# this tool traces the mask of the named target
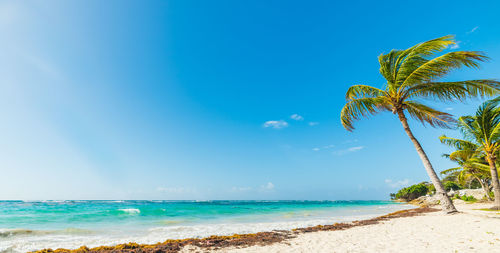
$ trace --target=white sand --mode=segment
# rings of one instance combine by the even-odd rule
[[[490,207],[492,204],[471,204],[457,203],[457,209],[462,213],[451,215],[446,215],[441,212],[426,213],[420,216],[391,219],[378,224],[356,227],[339,231],[324,231],[299,234],[297,238],[266,246],[255,246],[243,248],[226,248],[216,252],[305,252],[311,253],[320,252],[367,252],[371,253],[384,252],[423,252],[427,253],[436,252],[442,253],[469,252],[500,252],[500,212],[473,210]],[[182,252],[203,252],[205,251],[192,247],[186,247]]]

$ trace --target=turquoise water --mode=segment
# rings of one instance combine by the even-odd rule
[[[74,248],[84,245],[92,246],[109,245],[133,241],[141,243],[154,243],[168,239],[192,237],[200,237],[216,234],[250,233],[278,229],[286,229],[368,218],[395,211],[410,208],[412,206],[386,201],[191,201],[36,201],[32,202],[16,201],[0,201],[0,251],[24,251],[52,247]]]

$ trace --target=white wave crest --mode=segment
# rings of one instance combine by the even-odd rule
[[[129,214],[139,214],[140,212],[140,210],[135,208],[129,208],[127,209],[120,209],[118,210]]]

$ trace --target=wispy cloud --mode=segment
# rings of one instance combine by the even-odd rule
[[[275,186],[272,182],[268,182],[267,184],[263,185],[261,185],[259,189],[261,190],[259,191],[270,191],[274,190]]]
[[[364,146],[356,146],[358,147],[353,147],[346,149],[350,152],[353,152],[358,151],[364,148]]]
[[[453,50],[453,49],[457,49],[460,48],[460,44],[461,42],[460,41],[456,41],[456,44],[452,44],[449,48]]]
[[[267,183],[258,187],[246,187],[248,186],[240,187],[232,187],[230,191],[233,192],[269,192],[274,190],[275,186],[272,182],[269,182]]]
[[[232,187],[231,190],[233,192],[244,192],[251,191],[252,189],[252,187]]]
[[[288,127],[288,123],[286,121],[282,120],[272,120],[270,121],[266,121],[263,125],[264,128],[270,128],[279,129],[283,128]]]
[[[342,143],[344,144],[354,143],[358,142],[358,139],[350,139],[352,140],[347,140]]]
[[[337,150],[332,153],[335,155],[339,155],[337,156],[344,155],[350,153],[356,152],[361,150],[364,149],[364,146],[354,146],[356,147],[352,147],[345,149],[341,150]]]
[[[407,186],[410,184],[410,180],[408,179],[407,179],[396,181],[395,182],[390,179],[385,179],[385,183],[390,187],[393,188],[397,188]]]
[[[475,27],[466,33],[469,34],[474,33],[479,27],[480,26],[477,26]]]
[[[301,121],[304,120],[303,116],[302,116],[298,114],[293,114],[289,117],[292,119],[297,121]]]
[[[185,187],[163,187],[161,186],[156,188],[157,191],[167,193],[173,193],[177,194],[184,193],[192,193],[196,192],[196,189]]]
[[[318,151],[324,149],[329,149],[335,147],[335,145],[331,144],[332,145],[328,145],[321,147],[316,147],[312,149],[314,151]]]
[[[308,125],[311,126],[315,126],[319,124],[319,122],[308,122]]]
[[[455,108],[449,107],[445,108],[446,111],[451,111]]]

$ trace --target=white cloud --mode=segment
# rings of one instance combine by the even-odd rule
[[[269,128],[279,129],[283,128],[288,127],[288,123],[286,121],[282,120],[274,121],[276,120],[272,120],[270,121],[266,121],[263,125],[264,128]]]
[[[231,191],[236,192],[242,192],[251,191],[252,189],[252,187],[233,187],[232,186]]]
[[[350,153],[359,151],[363,149],[365,147],[363,146],[354,146],[356,147],[351,147],[346,149],[334,151],[333,154],[336,155],[341,156],[339,155],[344,155]]]
[[[353,152],[358,151],[364,148],[364,146],[356,146],[358,147],[353,147],[346,149],[350,152]]]
[[[407,186],[410,184],[410,180],[408,179],[401,180],[394,182],[390,179],[385,179],[385,183],[390,187],[393,188],[397,188]]]
[[[260,190],[263,191],[270,191],[274,190],[275,186],[272,182],[268,182],[267,184],[260,186]]]
[[[316,147],[312,149],[314,151],[318,151],[324,149],[329,149],[335,147],[335,145],[331,144],[332,145],[328,145],[321,147]]]
[[[475,27],[468,32],[466,33],[469,34],[470,34],[476,31],[479,27],[480,26],[477,26]]]
[[[275,186],[272,182],[269,182],[267,183],[258,187],[245,187],[247,186],[241,187],[242,186],[238,187],[236,186],[231,188],[230,191],[235,193],[242,192],[269,192],[274,190]]]
[[[449,107],[445,108],[446,111],[451,111],[455,108]]]
[[[311,126],[315,126],[319,124],[319,122],[309,122],[308,125]]]
[[[173,193],[177,194],[184,193],[192,193],[196,192],[196,190],[191,188],[181,187],[160,187],[162,186],[156,188],[157,191],[167,193]]]
[[[453,44],[448,48],[453,49],[457,49],[461,46],[459,44],[460,42],[461,41],[457,41],[456,44]]]
[[[343,142],[343,144],[354,143],[358,142],[358,140],[357,139],[353,139],[351,140],[347,140]]]
[[[289,117],[292,119],[297,121],[301,121],[305,119],[300,115],[296,114],[295,114],[293,114]]]

